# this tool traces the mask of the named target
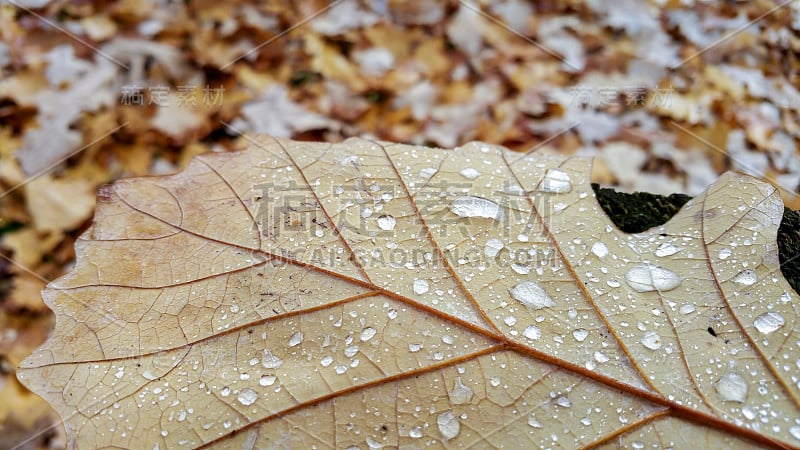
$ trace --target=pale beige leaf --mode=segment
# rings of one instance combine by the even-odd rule
[[[259,137],[244,152],[201,156],[175,176],[123,180],[101,189],[94,225],[78,240],[76,268],[44,289],[44,297],[59,319],[50,340],[23,363],[18,375],[25,384],[48,400],[64,418],[72,447],[357,448],[403,447],[550,448],[556,447],[701,448],[799,447],[800,407],[797,296],[780,273],[775,242],[783,206],[775,188],[745,176],[728,173],[663,226],[633,236],[619,231],[599,207],[589,184],[590,160],[552,155],[522,155],[477,142],[452,151],[353,139],[340,144],[307,143]]]

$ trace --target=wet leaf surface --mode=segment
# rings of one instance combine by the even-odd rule
[[[200,156],[178,175],[124,180],[101,189],[94,225],[78,240],[76,268],[44,289],[44,299],[57,315],[57,327],[47,342],[19,366],[18,376],[24,384],[47,399],[65,420],[70,441],[82,447],[263,447],[285,443],[297,447],[583,447],[796,447],[800,444],[799,359],[796,295],[779,271],[776,235],[784,208],[777,190],[744,175],[728,174],[686,204],[668,223],[634,235],[620,231],[603,212],[589,183],[590,160],[558,155],[516,153],[476,142],[452,151],[352,139],[340,144],[317,144],[260,137],[244,152]]]

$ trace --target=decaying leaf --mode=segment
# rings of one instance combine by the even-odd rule
[[[776,189],[747,176],[728,173],[661,227],[633,236],[619,231],[600,210],[588,181],[589,160],[544,154],[523,155],[476,142],[453,151],[357,140],[336,144],[306,143],[260,137],[244,152],[199,156],[180,175],[122,180],[101,190],[94,224],[78,242],[76,268],[44,289],[44,298],[59,318],[51,338],[19,367],[19,380],[47,399],[64,418],[72,446],[169,448],[209,446],[259,448],[499,447],[510,448],[603,446],[697,448],[799,447],[800,407],[797,295],[780,274],[775,240],[783,206]]]

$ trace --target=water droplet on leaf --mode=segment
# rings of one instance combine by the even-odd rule
[[[530,309],[540,309],[555,306],[555,304],[545,290],[535,282],[531,281],[522,281],[514,287],[509,290],[512,297]]]
[[[474,180],[480,176],[480,171],[479,173],[476,169],[469,167],[463,169],[458,173],[462,176],[470,180]]]
[[[396,225],[396,220],[393,216],[389,215],[382,215],[377,218],[377,223],[379,228],[386,231],[390,231],[394,229]]]
[[[571,191],[571,180],[569,175],[564,171],[557,169],[548,169],[542,182],[542,189],[544,192],[559,193],[565,193]]]
[[[581,342],[582,342],[587,338],[589,333],[587,329],[580,328],[573,331],[573,336],[576,341]]]
[[[377,330],[371,327],[367,327],[362,330],[360,334],[360,340],[365,342],[370,340],[371,339],[376,335],[377,331]]]
[[[541,335],[541,330],[537,327],[534,325],[530,325],[528,326],[527,326],[523,333],[523,336],[529,340],[536,340],[540,339]]]
[[[241,390],[237,398],[238,401],[245,406],[252,405],[258,398],[258,394],[251,389],[247,388]]]
[[[450,210],[455,214],[461,217],[476,217],[489,218],[497,220],[501,220],[504,216],[504,212],[501,206],[491,201],[484,198],[471,196],[462,196],[454,199],[450,205]]]
[[[740,375],[738,373],[728,371],[721,378],[714,383],[715,388],[720,397],[724,401],[733,401],[741,403],[745,403],[748,390],[748,382]]]
[[[758,316],[754,321],[754,327],[760,332],[766,334],[772,333],[782,327],[785,323],[785,319],[778,312],[771,311]]]
[[[754,284],[758,281],[757,275],[755,271],[751,269],[747,269],[740,272],[732,278],[734,282],[745,286],[749,286]]]
[[[457,376],[453,389],[449,392],[449,396],[451,404],[463,404],[468,402],[472,399],[474,392],[470,387],[463,384],[461,378]]]
[[[504,243],[499,239],[494,238],[489,240],[485,243],[484,252],[485,256],[491,258],[495,258],[498,254],[504,247]]]
[[[419,174],[421,178],[426,179],[426,180],[434,176],[438,171],[437,169],[433,168],[423,168],[425,169],[421,169]]]
[[[293,347],[299,345],[303,340],[303,333],[301,332],[295,332],[290,338],[288,342],[288,347]]]
[[[556,404],[563,407],[571,407],[572,405],[571,401],[565,396],[559,396],[555,401]]]
[[[413,291],[415,294],[420,295],[427,293],[429,289],[429,284],[427,280],[423,279],[415,279],[413,283]]]
[[[460,429],[460,422],[457,416],[451,411],[447,411],[440,414],[437,419],[437,424],[441,434],[445,440],[451,440],[458,436]]]
[[[638,292],[642,292],[659,291],[664,292],[674,289],[681,284],[681,279],[677,274],[670,270],[662,267],[649,265],[640,265],[629,269],[625,276],[627,284],[633,289]]]
[[[654,254],[658,257],[664,257],[673,255],[682,249],[681,248],[671,243],[663,243],[655,250]]]
[[[261,377],[259,381],[259,385],[264,387],[269,386],[271,386],[276,381],[276,377],[273,375],[265,375]]]
[[[264,368],[270,369],[274,369],[278,368],[283,364],[283,360],[277,356],[272,354],[268,349],[264,349],[264,356],[262,360],[262,364]]]
[[[596,256],[600,258],[604,258],[608,253],[608,248],[605,243],[600,242],[596,242],[592,245],[591,250],[591,252]]]
[[[647,348],[653,350],[659,350],[662,346],[662,338],[657,332],[653,331],[646,332],[640,342]]]

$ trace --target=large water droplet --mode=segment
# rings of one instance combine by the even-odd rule
[[[252,405],[258,398],[258,394],[251,389],[245,388],[240,391],[237,397],[238,401],[245,406]]]
[[[462,176],[470,180],[474,180],[480,176],[480,171],[479,173],[476,169],[469,167],[463,169],[458,173]]]
[[[500,220],[504,217],[504,212],[502,207],[495,203],[484,198],[471,196],[462,196],[454,199],[450,205],[450,210],[455,214],[461,217],[479,217]]]
[[[719,251],[718,256],[719,259],[724,260],[731,256],[732,252],[730,248],[724,248]]]
[[[409,437],[414,438],[421,438],[423,434],[422,432],[422,428],[419,426],[415,426],[409,430]]]
[[[582,342],[588,337],[589,331],[583,328],[580,328],[573,331],[573,336],[576,341],[581,342]]]
[[[366,327],[361,331],[360,336],[360,340],[365,342],[370,340],[371,339],[375,336],[377,332],[374,328],[370,327]]]
[[[453,389],[449,392],[450,404],[463,404],[468,402],[472,399],[474,392],[470,387],[463,384],[461,378],[457,376]]]
[[[514,298],[527,307],[531,309],[540,309],[555,306],[555,304],[543,288],[533,281],[522,281],[514,287],[510,289],[510,294]]]
[[[601,352],[597,350],[594,354],[594,358],[597,362],[601,363],[605,363],[609,361],[610,359],[608,356]]]
[[[737,283],[745,286],[749,286],[754,284],[758,281],[757,275],[755,271],[751,269],[747,269],[740,272],[733,277],[733,281]]]
[[[511,266],[512,270],[521,275],[526,275],[530,273],[531,269],[530,267],[514,263],[512,263]]]
[[[724,401],[735,401],[743,404],[746,400],[748,389],[748,383],[742,376],[735,372],[728,371],[720,379],[715,382],[714,386],[720,397]]]
[[[679,311],[680,313],[685,315],[693,312],[697,309],[696,308],[693,304],[684,304],[680,306]]]
[[[771,311],[758,316],[754,321],[754,327],[760,332],[766,334],[771,333],[779,329],[785,324],[785,320],[778,312]]]
[[[572,405],[571,401],[565,396],[559,396],[555,401],[556,404],[563,407],[571,407]]]
[[[415,279],[413,283],[413,292],[418,295],[425,294],[429,289],[429,284],[427,280],[423,279]]]
[[[426,179],[426,180],[434,176],[438,171],[438,169],[434,168],[425,168],[420,170],[419,174],[421,178]]]
[[[498,254],[504,247],[504,244],[502,240],[495,238],[489,240],[485,243],[484,252],[485,256],[489,258],[495,258]]]
[[[275,369],[279,368],[282,364],[283,360],[277,356],[272,354],[268,349],[264,349],[264,355],[262,360],[262,364],[264,368],[271,369]]]
[[[534,428],[540,428],[544,427],[542,425],[536,418],[533,414],[531,414],[528,419],[528,425]]]
[[[670,270],[662,267],[649,265],[641,265],[630,268],[626,274],[626,283],[633,289],[638,292],[660,291],[662,292],[674,289],[681,284],[681,279],[677,274]]]
[[[646,332],[640,342],[647,348],[653,350],[659,350],[662,346],[662,338],[657,332],[653,331]]]
[[[293,347],[298,345],[303,342],[303,337],[304,337],[302,332],[295,332],[290,338],[288,342],[288,347]]]
[[[379,228],[386,231],[390,231],[394,229],[396,225],[396,220],[393,216],[389,215],[382,215],[377,218],[377,223]]]
[[[381,443],[370,437],[369,436],[366,440],[368,448],[373,449],[380,449],[386,447]]]
[[[569,175],[564,171],[557,169],[548,169],[542,182],[542,189],[544,192],[559,193],[565,193],[571,191],[571,180]]]
[[[600,242],[596,242],[592,245],[591,250],[591,252],[596,256],[600,258],[603,258],[608,255],[608,248],[605,243]]]
[[[673,255],[682,249],[681,248],[671,243],[662,243],[653,253],[658,257],[664,257]]]
[[[537,326],[533,325],[528,325],[524,331],[523,336],[529,340],[539,340],[541,337],[541,330]]]
[[[276,377],[273,375],[265,375],[261,377],[259,381],[259,385],[263,387],[270,386],[276,381]]]
[[[447,411],[440,414],[437,419],[437,424],[441,434],[445,440],[451,440],[458,436],[460,429],[460,422],[457,416],[451,411]]]
[[[796,425],[794,426],[792,426],[789,430],[790,433],[795,439],[800,440],[800,426]]]

